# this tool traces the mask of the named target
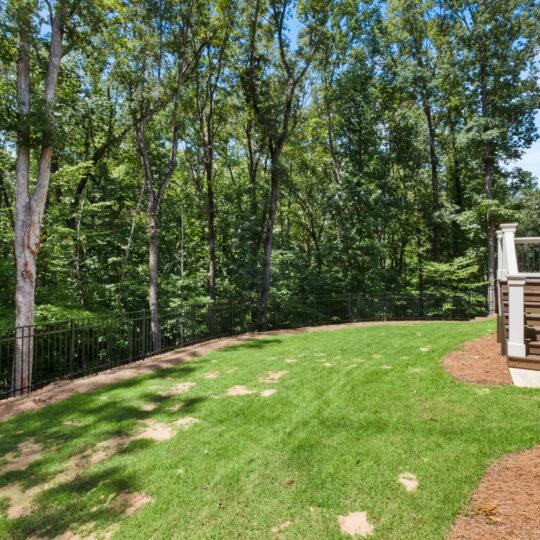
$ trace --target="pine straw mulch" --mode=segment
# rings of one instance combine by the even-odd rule
[[[478,488],[472,496],[470,515],[459,516],[449,535],[448,540],[531,540],[540,538],[540,445],[531,449],[506,456],[492,464],[488,469]]]
[[[500,345],[493,334],[489,334],[478,339],[465,343],[462,348],[453,351],[444,358],[442,364],[451,375],[458,379],[468,383],[472,383],[494,385],[508,385],[513,383],[508,368],[506,358],[500,354]]]
[[[490,465],[472,498],[466,515],[459,516],[448,536],[448,540],[531,540],[540,538],[540,445],[531,449],[506,456]],[[492,385],[510,385],[512,381],[507,365],[506,358],[500,354],[500,347],[494,335],[488,335],[464,344],[462,348],[454,351],[445,357],[442,364],[451,375],[465,382]]]

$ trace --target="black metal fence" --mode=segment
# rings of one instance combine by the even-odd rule
[[[161,346],[157,351],[153,344],[150,311],[143,311],[50,323],[39,323],[31,327],[0,329],[0,400],[14,395],[13,387],[25,393],[42,387],[58,379],[78,377],[138,360],[148,356],[222,337],[263,330],[283,329],[326,324],[366,321],[449,320],[467,320],[476,316],[487,314],[488,307],[484,297],[472,293],[458,296],[410,296],[406,295],[374,296],[345,295],[328,297],[294,297],[285,299],[271,298],[265,317],[257,302],[188,304],[176,310],[160,312],[161,334]],[[15,373],[22,379],[14,382],[13,367],[16,341],[22,345],[20,350],[29,357],[23,364],[24,368]]]

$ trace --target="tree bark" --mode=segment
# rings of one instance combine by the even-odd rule
[[[53,110],[61,59],[63,55],[64,13],[61,5],[52,18],[51,39],[43,100],[42,138],[36,183],[33,193],[30,192],[30,126],[29,122],[31,86],[30,73],[30,14],[25,14],[19,28],[16,79],[18,106],[18,117],[16,169],[15,234],[14,245],[16,268],[16,290],[15,294],[16,322],[17,327],[11,385],[12,395],[19,395],[30,391],[32,382],[33,356],[33,326],[35,319],[35,300],[36,260],[40,249],[42,220],[48,192],[53,144]]]
[[[216,280],[216,270],[217,266],[216,251],[216,239],[215,216],[215,204],[212,179],[208,178],[212,173],[211,171],[207,173],[207,202],[208,235],[209,257],[209,296],[211,301],[215,301],[217,297]]]
[[[149,241],[149,255],[148,264],[149,286],[149,305],[151,321],[151,329],[153,341],[153,351],[157,352],[161,350],[161,328],[159,315],[158,292],[158,227],[156,218],[155,205],[153,199],[149,197],[147,208],[147,217]]]
[[[430,161],[431,171],[432,207],[432,214],[431,218],[432,224],[432,253],[434,261],[439,262],[440,260],[441,248],[440,244],[441,238],[441,227],[436,215],[440,209],[439,190],[438,167],[438,159],[435,146],[436,142],[435,140],[436,136],[434,127],[431,107],[426,98],[424,106],[424,111],[428,127]]]
[[[281,148],[276,148],[271,154],[271,165],[270,169],[271,181],[271,187],[270,200],[263,251],[262,287],[261,290],[261,304],[263,316],[263,325],[266,318],[271,280],[271,264],[272,250],[274,227],[277,210],[277,206],[279,187],[280,163]]]
[[[484,135],[483,152],[483,173],[485,185],[486,198],[490,201],[493,200],[493,176],[495,164],[494,157],[494,150],[492,142]],[[495,279],[495,226],[491,209],[489,209],[486,217],[487,225],[487,280],[489,284],[493,284]],[[485,135],[489,129],[486,123],[490,116],[487,87],[486,74],[486,66],[481,63],[480,70],[480,77],[481,109],[482,117],[484,121],[483,131]],[[494,299],[490,296],[488,299],[490,311],[492,312],[496,309]]]

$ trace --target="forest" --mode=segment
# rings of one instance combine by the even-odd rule
[[[255,299],[265,305],[269,298],[307,295],[423,293],[477,289],[494,280],[497,225],[517,220],[522,234],[540,235],[540,191],[533,174],[512,164],[538,139],[534,118],[539,108],[539,4],[534,0],[131,0],[0,0],[0,314],[3,325],[29,325],[34,322],[144,309],[171,309],[185,303]]]

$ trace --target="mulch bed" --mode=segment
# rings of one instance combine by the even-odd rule
[[[494,335],[490,334],[464,344],[462,348],[451,352],[443,361],[442,364],[451,375],[458,379],[468,383],[472,383],[492,385],[508,385],[513,383],[508,368],[506,358],[500,354],[500,344],[497,343]]]
[[[449,540],[531,540],[540,538],[540,445],[534,448],[506,456],[492,464],[488,469],[478,488],[472,496],[470,510],[471,514],[459,517],[449,535]]]
[[[540,445],[532,449],[509,455],[493,463],[486,472],[477,489],[472,496],[467,514],[458,517],[448,537],[449,540],[535,540],[540,538]],[[488,335],[466,343],[463,347],[450,353],[443,361],[443,365],[451,375],[464,382],[491,385],[510,385],[512,381],[507,365],[506,358],[500,354],[500,347],[494,335]]]

